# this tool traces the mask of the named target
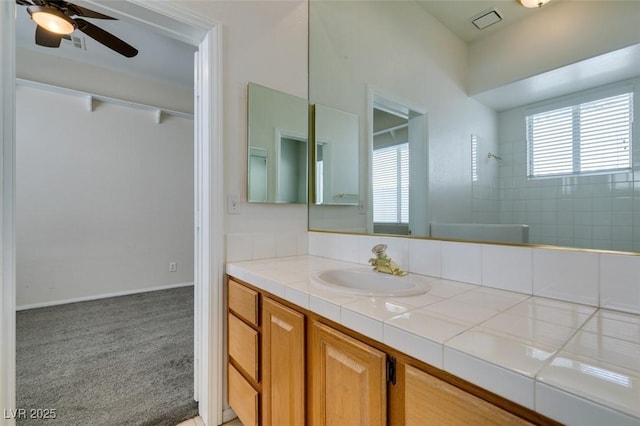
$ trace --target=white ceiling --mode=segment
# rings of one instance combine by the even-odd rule
[[[169,82],[180,87],[193,87],[193,54],[195,47],[133,23],[124,19],[113,21],[85,18],[93,23],[131,44],[139,50],[139,54],[133,58],[126,58],[114,52],[77,30],[72,35],[84,39],[86,50],[75,48],[71,41],[63,40],[59,49],[37,46],[34,41],[35,23],[30,19],[25,6],[18,6],[16,33],[16,42],[18,47],[34,50],[46,54],[59,56],[104,67],[147,76]],[[499,30],[535,11],[521,7],[516,0],[466,0],[418,0],[419,4],[465,41],[470,42],[478,38]],[[470,22],[474,16],[496,7],[504,20],[481,31]],[[108,11],[102,10],[89,2],[78,0],[78,4],[108,15]]]
[[[140,52],[133,58],[127,58],[113,51],[77,30],[71,36],[84,38],[86,49],[75,48],[72,42],[63,39],[60,48],[49,48],[36,45],[34,39],[36,25],[29,17],[26,6],[17,6],[16,29],[16,47],[34,50],[44,54],[60,56],[78,61],[161,80],[180,87],[193,87],[193,53],[198,49],[194,46],[171,38],[125,19],[111,21],[98,19],[83,18],[120,38],[135,47]],[[95,7],[85,6],[97,11]]]
[[[460,38],[466,42],[470,43],[489,34],[499,31],[512,24],[537,12],[539,9],[529,9],[520,5],[517,0],[417,0],[418,4]],[[503,20],[480,31],[472,22],[473,19],[493,9],[502,17]]]
[[[63,40],[60,48],[48,48],[35,45],[34,38],[35,24],[30,20],[25,6],[18,6],[16,40],[18,47],[35,50],[50,55],[56,55],[109,68],[159,79],[181,87],[193,87],[193,53],[197,50],[195,46],[167,36],[167,32],[136,24],[126,18],[115,21],[86,18],[95,24],[128,42],[140,51],[135,58],[125,58],[76,30],[73,35],[85,38],[86,50],[75,48],[70,41]],[[416,0],[421,6],[463,40],[470,44],[483,37],[501,30],[540,11],[536,9],[528,9],[521,6],[517,0]],[[571,87],[581,80],[575,78],[576,73],[589,75],[592,80],[584,82],[605,84],[604,78],[630,78],[640,67],[640,48],[636,47],[615,54],[624,55],[627,66],[623,69],[612,68],[610,57],[580,63],[580,70],[574,66],[541,75],[535,81],[530,79],[481,94],[477,99],[497,110],[512,108],[516,99],[530,99],[534,101],[543,93],[552,92],[562,86],[563,90],[582,90],[584,87]],[[472,23],[472,19],[492,9],[496,9],[504,20],[479,31]],[[115,16],[95,1],[77,0],[78,4],[108,15]],[[564,0],[552,0],[552,4],[544,6],[545,10]],[[122,0],[109,0],[111,4]]]
[[[640,45],[635,45],[581,61],[484,92],[473,96],[477,100],[498,111],[506,110],[517,106],[571,93],[614,82],[637,77],[640,73]],[[536,8],[530,9],[521,6],[517,0],[417,0],[421,6],[461,39],[472,45],[474,41],[503,30],[508,26],[513,25],[543,10],[547,13],[552,12],[554,6],[564,0],[553,0],[541,9]],[[472,19],[494,8],[502,15],[503,20],[480,31],[471,23]]]

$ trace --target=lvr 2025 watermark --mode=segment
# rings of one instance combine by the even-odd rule
[[[55,419],[57,416],[56,409],[33,409],[17,408],[15,409],[4,409],[4,419],[42,419],[40,420]]]

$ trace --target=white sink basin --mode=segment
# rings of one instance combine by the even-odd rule
[[[370,296],[411,296],[425,293],[430,290],[429,278],[423,276],[411,274],[404,276],[395,276],[375,271],[370,267],[355,267],[351,268],[326,270],[312,275],[312,281],[322,287],[343,293]]]

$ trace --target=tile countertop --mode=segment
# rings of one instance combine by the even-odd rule
[[[228,274],[425,362],[563,423],[585,425],[640,425],[640,316],[583,305],[430,277],[431,291],[418,296],[385,298],[348,295],[325,289],[314,282],[312,276],[320,271],[361,265],[312,256],[289,257],[228,263],[225,270]]]

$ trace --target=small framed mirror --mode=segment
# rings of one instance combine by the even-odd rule
[[[248,157],[247,198],[248,202],[265,203],[307,203],[308,171],[308,103],[306,99],[252,83],[248,84]]]

